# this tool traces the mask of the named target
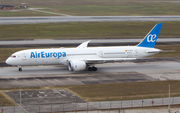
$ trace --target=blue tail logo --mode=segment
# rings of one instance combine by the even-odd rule
[[[147,37],[147,42],[154,42],[158,39],[157,38],[156,34],[151,35],[153,34],[149,34]]]
[[[159,23],[154,26],[154,27],[144,38],[137,46],[138,47],[145,47],[154,48],[156,42],[160,31],[163,23]]]

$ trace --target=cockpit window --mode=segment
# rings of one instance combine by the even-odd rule
[[[16,55],[12,55],[9,57],[16,58]]]

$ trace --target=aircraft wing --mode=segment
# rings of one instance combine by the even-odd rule
[[[98,63],[103,63],[116,62],[121,62],[125,61],[136,60],[136,58],[101,58],[99,59],[84,59],[85,62],[90,64],[91,63],[95,64]]]

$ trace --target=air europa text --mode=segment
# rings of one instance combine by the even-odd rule
[[[41,51],[43,52],[31,52],[30,57],[31,58],[49,58],[54,57],[55,58],[66,57],[66,52],[47,52]]]

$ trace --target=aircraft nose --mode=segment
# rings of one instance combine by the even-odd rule
[[[8,58],[5,62],[6,64],[11,65],[10,62],[10,58]]]
[[[11,65],[17,65],[17,61],[14,59],[9,57],[5,62],[6,64]]]

